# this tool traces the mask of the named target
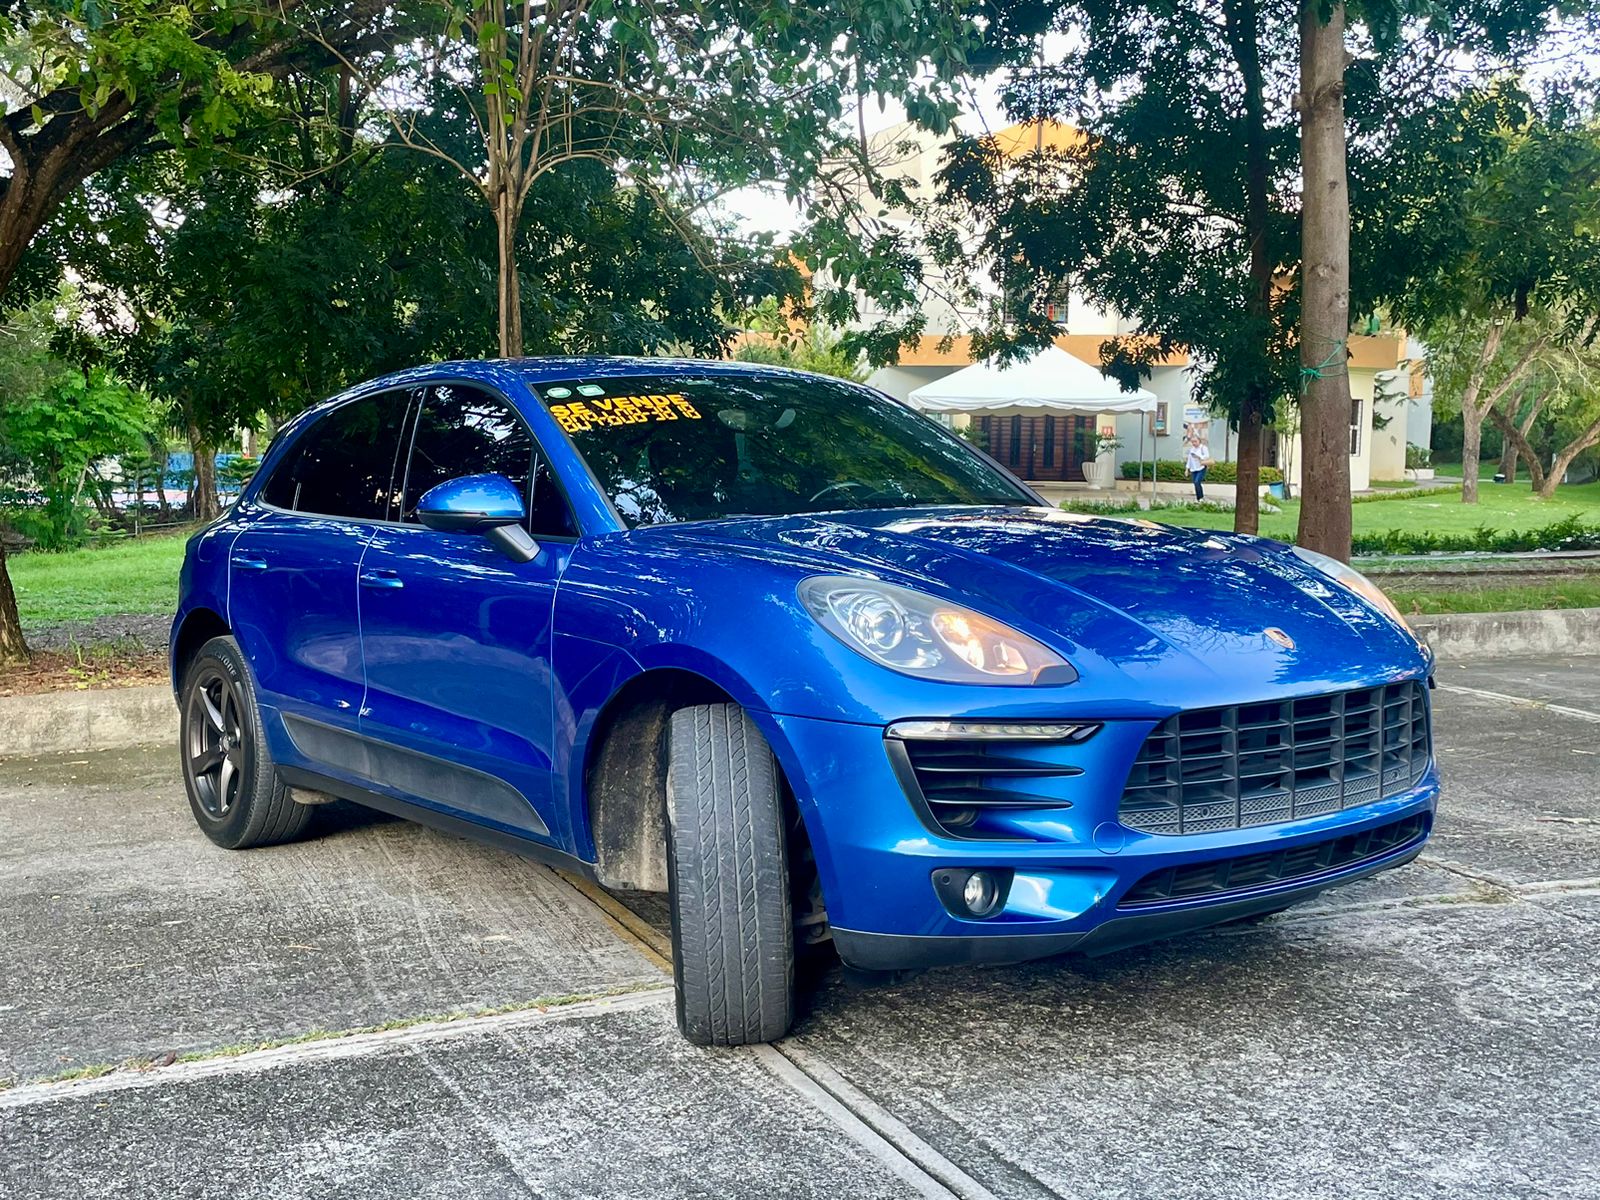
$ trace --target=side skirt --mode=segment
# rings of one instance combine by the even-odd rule
[[[417,804],[358,787],[351,783],[298,767],[281,766],[276,769],[288,786],[327,793],[342,799],[474,841],[510,851],[556,869],[572,872],[592,881],[596,879],[595,865],[558,849]]]

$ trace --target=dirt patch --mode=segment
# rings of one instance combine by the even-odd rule
[[[134,645],[81,647],[70,650],[37,650],[26,665],[0,666],[0,697],[70,690],[129,687],[166,682],[168,669],[165,649],[154,650]]]
[[[77,621],[25,629],[29,645],[33,650],[71,653],[78,650],[93,651],[108,649],[121,653],[165,652],[173,617],[168,613],[145,614],[108,614],[88,621]]]

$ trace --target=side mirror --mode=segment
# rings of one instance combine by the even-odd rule
[[[531,561],[539,552],[538,545],[523,526],[526,513],[521,493],[509,478],[499,474],[478,474],[451,479],[428,490],[418,501],[416,512],[419,521],[428,528],[443,532],[484,534],[508,557],[519,562]]]

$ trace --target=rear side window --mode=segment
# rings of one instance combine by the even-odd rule
[[[406,392],[387,392],[353,401],[334,410],[303,433],[260,493],[265,503],[293,511],[364,520],[389,520],[409,396]]]
[[[416,522],[415,510],[421,497],[435,485],[463,476],[490,473],[504,475],[518,487],[530,517],[530,533],[561,536],[572,532],[567,506],[539,454],[531,433],[517,414],[501,398],[470,386],[450,384],[433,386],[424,397],[417,419],[409,466],[404,480],[403,521]]]

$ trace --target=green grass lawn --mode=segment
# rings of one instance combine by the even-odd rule
[[[1491,612],[1580,608],[1600,608],[1600,578],[1582,578],[1566,580],[1547,580],[1525,585],[1480,587],[1474,586],[1470,576],[1447,588],[1437,584],[1423,590],[1391,586],[1380,576],[1375,580],[1404,614]]]
[[[1600,481],[1589,484],[1559,487],[1555,497],[1547,502],[1535,498],[1526,484],[1509,485],[1482,484],[1477,505],[1464,505],[1456,495],[1446,493],[1354,504],[1353,526],[1355,534],[1380,533],[1393,529],[1427,531],[1437,533],[1470,533],[1481,526],[1499,530],[1524,530],[1541,528],[1576,514],[1585,525],[1600,526]],[[1233,513],[1163,509],[1148,514],[1155,520],[1192,527],[1232,529]],[[1287,501],[1278,514],[1262,514],[1260,534],[1285,541],[1292,541],[1299,521],[1299,501]]]
[[[7,559],[24,629],[115,614],[170,612],[176,607],[178,575],[186,539],[185,534],[151,536],[115,543],[107,547],[56,553],[32,552],[12,556]]]

